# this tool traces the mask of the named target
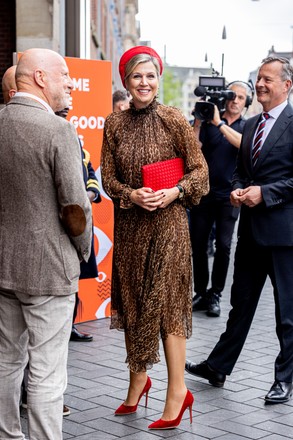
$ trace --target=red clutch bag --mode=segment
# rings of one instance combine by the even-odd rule
[[[169,160],[157,162],[145,165],[141,167],[143,186],[148,187],[155,191],[162,189],[173,188],[184,175],[184,162],[182,158],[175,158]]]

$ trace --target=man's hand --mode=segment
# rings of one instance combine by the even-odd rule
[[[87,191],[87,195],[91,203],[93,202],[93,201],[96,197],[96,193],[92,191]]]
[[[220,114],[217,106],[215,104],[214,107],[214,111],[213,120],[212,118],[211,123],[217,127],[220,124],[221,120]]]
[[[237,189],[233,191],[232,191],[230,195],[230,203],[235,207],[240,207],[242,205],[242,201],[241,203],[240,199],[242,195],[242,189]]]
[[[243,204],[251,208],[259,204],[263,201],[263,199],[260,186],[250,186],[244,189],[237,189],[232,192],[230,196],[230,200],[232,205],[236,207],[238,207],[242,205]]]

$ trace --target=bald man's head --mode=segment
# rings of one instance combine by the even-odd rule
[[[19,90],[29,85],[33,85],[35,81],[34,74],[36,70],[45,70],[50,68],[51,63],[63,60],[63,59],[58,53],[51,50],[47,49],[32,48],[24,51],[21,56],[18,63],[16,71],[16,82]]]
[[[5,72],[2,79],[2,89],[4,101],[6,105],[12,97],[17,92],[15,76],[16,69],[16,65],[13,66],[9,67]]]
[[[34,48],[24,51],[19,60],[16,70],[16,83],[18,92],[25,92],[33,94],[41,98],[50,105],[54,112],[59,111],[70,105],[70,94],[73,86],[66,63],[63,57],[56,52],[49,49],[44,49]]]

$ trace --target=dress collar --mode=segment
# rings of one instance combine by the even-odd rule
[[[150,113],[156,109],[158,105],[158,103],[156,100],[156,98],[154,98],[154,100],[146,107],[138,109],[134,106],[133,101],[130,101],[130,108],[132,112],[132,113],[137,114],[146,114]]]

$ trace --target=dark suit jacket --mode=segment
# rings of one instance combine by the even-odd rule
[[[87,191],[91,191],[95,193],[96,197],[93,203],[97,203],[101,202],[100,190],[98,181],[96,177],[94,169],[91,164],[90,159],[90,154],[85,150],[81,147],[83,175],[85,187]],[[81,271],[80,275],[80,279],[94,278],[98,276],[94,245],[94,233],[92,237],[91,249],[91,253],[89,258],[87,262],[83,261],[81,262],[80,267]]]
[[[263,246],[293,246],[293,108],[288,104],[278,118],[265,141],[256,165],[252,168],[251,153],[253,139],[259,120],[259,115],[248,119],[244,129],[235,172],[233,178],[233,189],[247,187],[253,185],[260,185],[264,202],[252,209],[242,205],[239,227],[239,232],[243,231],[243,228],[251,227],[252,234],[257,243]]]

